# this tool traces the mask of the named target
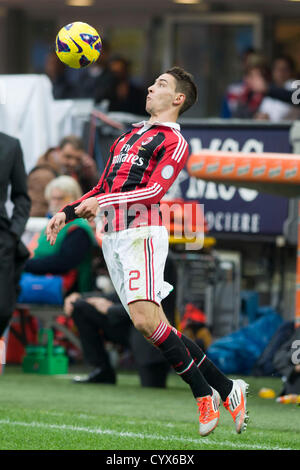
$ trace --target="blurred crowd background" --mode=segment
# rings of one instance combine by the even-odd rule
[[[0,50],[1,54],[0,73],[47,73],[53,84],[53,94],[56,99],[69,98],[93,98],[97,104],[104,99],[110,99],[109,109],[143,114],[143,104],[145,89],[160,72],[175,62],[194,73],[200,91],[198,105],[192,108],[186,117],[232,117],[271,120],[294,119],[299,112],[291,106],[290,94],[280,93],[278,89],[290,90],[293,80],[298,79],[300,68],[300,5],[298,1],[280,0],[266,1],[206,0],[155,0],[151,2],[113,0],[109,3],[95,0],[27,0],[1,0],[0,5]],[[60,27],[73,21],[84,21],[93,25],[99,32],[104,42],[102,55],[98,63],[86,70],[75,71],[65,68],[57,59],[54,53],[54,39]],[[111,75],[115,79],[112,86]]]

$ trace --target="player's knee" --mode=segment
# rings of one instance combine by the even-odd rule
[[[137,314],[132,317],[132,319],[133,323],[136,329],[145,336],[150,336],[151,334],[151,327],[149,324],[149,323],[146,318],[142,315]]]
[[[145,337],[151,336],[151,335],[155,329],[157,321],[156,320],[154,305],[152,306],[148,301],[147,303],[143,302],[135,302],[130,305],[130,315],[133,323],[136,329],[142,333]]]

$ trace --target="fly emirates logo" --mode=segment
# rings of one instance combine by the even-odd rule
[[[126,162],[132,164],[138,165],[139,166],[143,166],[144,164],[144,159],[134,153],[130,152],[131,146],[127,144],[125,144],[122,148],[121,153],[113,157],[113,164],[116,164]],[[146,150],[142,147],[140,147],[139,150]]]
[[[123,152],[118,155],[115,155],[113,158],[113,164],[116,164],[125,162],[133,164],[140,166],[143,166],[144,164],[144,159],[133,153],[125,153]]]

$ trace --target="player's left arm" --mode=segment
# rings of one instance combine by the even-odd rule
[[[173,140],[169,144],[163,143],[158,151],[162,156],[155,168],[147,184],[144,188],[126,192],[99,195],[95,196],[101,209],[117,204],[132,204],[136,203],[148,206],[159,202],[171,186],[184,166],[188,157],[188,145],[184,138],[178,132]]]

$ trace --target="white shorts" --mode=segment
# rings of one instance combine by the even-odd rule
[[[121,301],[125,309],[129,312],[128,304],[140,300],[151,301],[159,305],[164,298],[173,290],[173,286],[164,281],[164,270],[169,246],[167,229],[163,226],[146,226],[144,227],[132,228],[103,235],[102,244],[103,253],[112,282]]]

